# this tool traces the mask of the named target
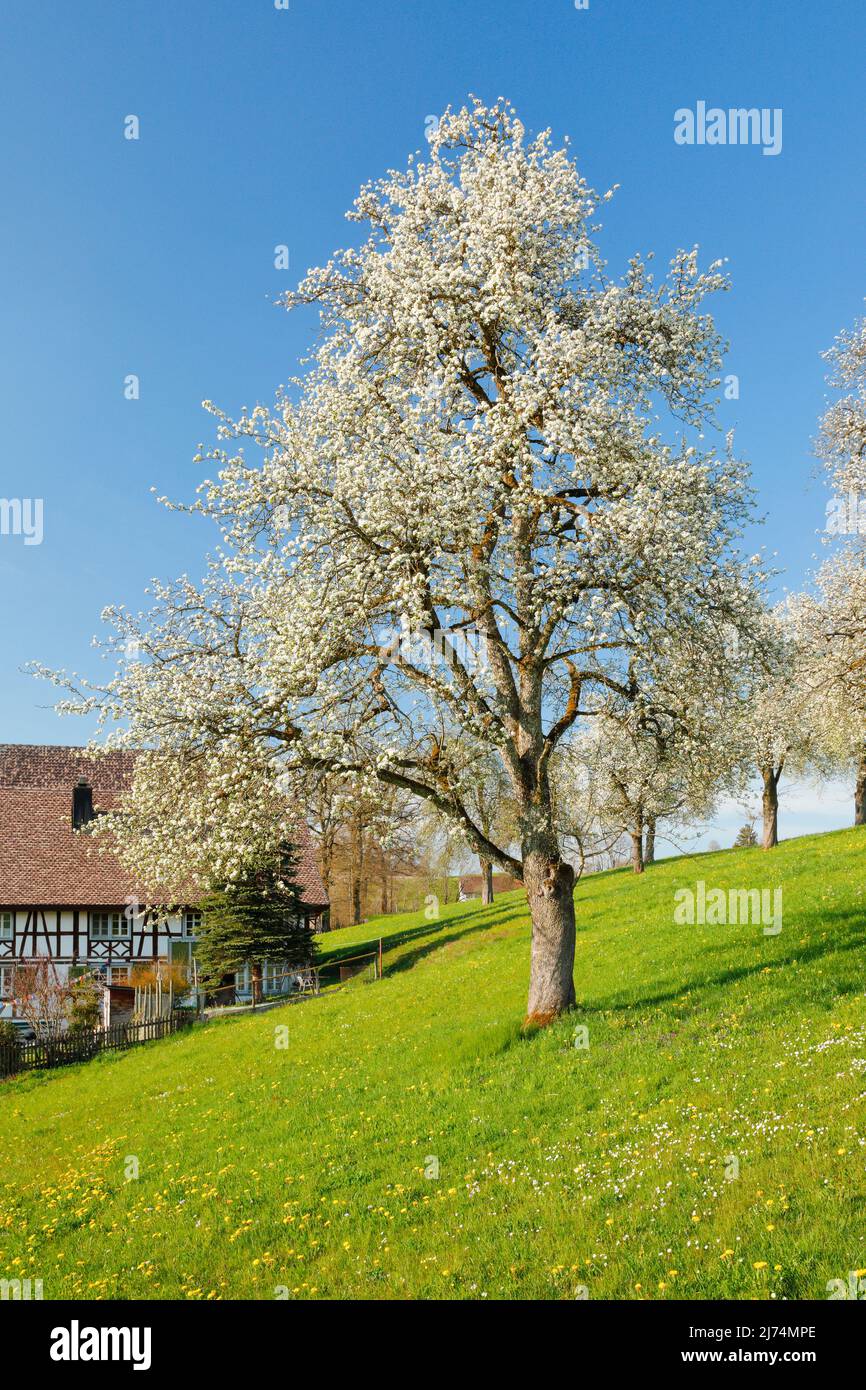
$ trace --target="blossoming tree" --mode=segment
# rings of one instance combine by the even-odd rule
[[[813,592],[799,598],[795,609],[801,640],[809,654],[809,687],[813,691],[824,755],[846,770],[853,767],[855,784],[854,824],[866,825],[866,541],[863,536],[864,496],[866,492],[866,317],[841,334],[825,356],[831,365],[828,383],[839,393],[822,416],[817,449],[830,484],[839,495],[849,538],[844,548],[820,567]]]
[[[817,732],[825,759],[838,770],[854,773],[854,825],[866,825],[866,568],[860,548],[848,546],[820,566],[814,592],[797,597],[796,617],[803,645],[809,656],[808,684],[817,719]]]
[[[778,845],[779,789],[783,774],[830,770],[820,734],[820,717],[812,671],[813,661],[809,646],[804,637],[799,596],[765,613],[760,657],[750,669],[747,697],[732,725],[732,747],[736,743],[744,782],[756,772],[761,780],[763,833],[762,846],[766,851]]]
[[[831,484],[843,493],[851,491],[860,496],[866,491],[866,318],[861,318],[852,330],[842,332],[824,356],[831,365],[827,383],[840,393],[828,407],[821,421],[817,449]]]
[[[671,721],[660,718],[650,720],[640,715],[620,721],[602,712],[569,746],[557,795],[566,815],[593,822],[602,841],[626,835],[631,843],[631,862],[634,873],[642,873],[646,865],[654,862],[657,832],[660,824],[683,824],[687,818],[707,819],[730,771],[727,762],[727,749],[720,746],[716,757],[708,759],[709,745],[678,738]]]
[[[510,105],[500,102],[444,113],[424,157],[362,189],[349,218],[366,229],[359,242],[307,276],[287,306],[317,306],[323,331],[310,363],[268,409],[260,405],[233,421],[217,410],[220,441],[206,455],[216,468],[195,506],[218,521],[223,540],[203,583],[158,584],[151,614],[111,613],[120,643],[135,642],[139,656],[101,690],[86,689],[70,703],[125,722],[116,739],[155,750],[141,765],[130,813],[116,827],[126,851],[168,874],[179,856],[190,862],[207,849],[229,873],[264,826],[249,790],[257,777],[291,779],[319,766],[406,790],[444,814],[479,856],[524,880],[532,921],[528,1018],[546,1023],[574,1003],[573,870],[561,854],[551,798],[550,760],[590,711],[592,694],[607,691],[627,702],[653,665],[660,640],[675,635],[715,657],[751,602],[748,581],[733,548],[750,506],[744,465],[703,441],[719,381],[721,343],[701,302],[726,282],[717,263],[702,273],[694,251],[680,251],[658,282],[638,257],[618,282],[610,279],[593,240],[599,199],[547,132],[530,139]],[[515,852],[484,830],[471,810],[462,738],[489,751],[508,777],[519,821]]]

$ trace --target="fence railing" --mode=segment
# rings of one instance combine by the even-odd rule
[[[140,1023],[131,1023],[90,1031],[70,1031],[56,1038],[44,1039],[14,1040],[0,1044],[0,1078],[25,1070],[50,1068],[88,1060],[102,1052],[123,1050],[142,1043],[159,1039],[190,1027],[194,1020],[192,1011],[176,1012],[171,1017]]]
[[[375,950],[353,955],[339,956],[308,966],[270,974],[264,983],[257,1002],[248,988],[240,992],[234,984],[198,990],[195,1008],[175,1010],[169,1017],[90,1031],[69,1031],[58,1038],[0,1041],[0,1079],[25,1070],[51,1068],[88,1060],[105,1051],[122,1050],[140,1043],[158,1039],[190,1026],[200,1014],[210,1017],[239,1008],[255,1008],[257,1003],[297,1002],[345,987],[348,983],[380,980],[383,973],[383,943],[380,939]]]
[[[295,966],[285,971],[271,972],[262,981],[260,992],[256,1000],[251,984],[240,990],[235,983],[200,989],[201,1008],[211,1016],[224,1009],[253,1008],[260,1004],[272,1004],[280,1002],[298,1002],[341,987],[353,980],[373,981],[382,977],[382,953],[380,941],[378,949],[358,955],[342,956],[304,966]]]

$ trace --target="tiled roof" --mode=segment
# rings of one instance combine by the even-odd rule
[[[136,885],[112,855],[99,852],[86,835],[72,831],[72,795],[75,784],[83,778],[92,785],[94,808],[106,811],[118,806],[120,794],[131,786],[135,754],[116,750],[95,758],[81,748],[0,744],[0,907],[38,906],[55,907],[121,906],[133,896],[146,901],[147,894]],[[326,907],[328,900],[320,876],[307,826],[300,822],[290,831],[300,850],[297,879],[307,906]]]

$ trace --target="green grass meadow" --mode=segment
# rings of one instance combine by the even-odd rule
[[[0,1084],[0,1277],[42,1279],[45,1299],[502,1298],[534,1299],[827,1298],[827,1283],[866,1266],[866,834],[861,829],[785,842],[769,855],[755,849],[685,857],[652,866],[641,879],[624,870],[588,878],[577,886],[576,1011],[545,1031],[523,1036],[530,928],[523,894],[444,908],[438,922],[417,913],[373,922],[324,937],[325,953],[357,954],[384,937],[386,976],[302,1003],[198,1027],[192,1033],[48,1074],[32,1074]],[[701,879],[710,887],[783,887],[783,929],[772,937],[756,926],[675,926],[674,892]]]

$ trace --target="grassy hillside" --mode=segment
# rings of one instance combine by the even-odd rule
[[[45,1297],[273,1298],[281,1286],[295,1297],[573,1298],[583,1285],[591,1298],[826,1298],[826,1281],[866,1267],[866,873],[866,832],[852,831],[784,843],[771,856],[755,850],[704,855],[655,866],[640,880],[623,871],[590,878],[578,887],[577,1012],[542,1034],[520,1036],[528,967],[528,921],[522,896],[448,907],[437,925],[418,915],[331,934],[326,949],[348,951],[383,934],[403,938],[384,981],[262,1015],[202,1027],[193,1034],[0,1088],[0,1276],[43,1278]],[[754,926],[674,926],[674,890],[699,880],[718,887],[783,886],[784,927],[775,937]],[[574,1047],[577,1026],[588,1027],[589,1049]],[[126,1181],[130,1155],[138,1161],[139,1177]],[[287,1047],[274,1045],[284,1024]]]

